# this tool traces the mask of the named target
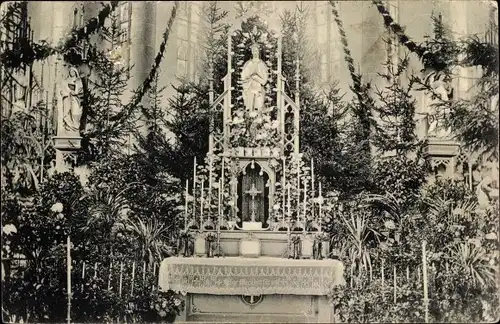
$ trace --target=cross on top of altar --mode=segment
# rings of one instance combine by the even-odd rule
[[[255,198],[258,194],[262,194],[264,192],[257,190],[257,189],[254,182],[249,190],[245,191],[245,193],[250,195],[252,199],[251,216],[251,221],[254,222],[255,222],[256,217],[255,210]]]

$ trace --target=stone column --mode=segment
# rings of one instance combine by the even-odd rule
[[[467,7],[469,3],[466,1],[450,1],[451,23],[451,28],[455,37],[457,41],[462,38],[468,33],[467,26],[468,12]],[[459,76],[454,80],[453,85],[455,89],[455,97],[463,98],[467,98],[467,93],[470,86],[469,77],[469,69],[461,67],[457,67],[455,72]]]

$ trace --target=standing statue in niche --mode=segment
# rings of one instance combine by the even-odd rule
[[[82,113],[81,103],[82,83],[78,72],[76,68],[72,67],[69,70],[69,74],[67,78],[62,81],[60,93],[61,97],[61,106],[59,110],[62,114],[62,117],[58,120],[62,123],[58,129],[58,135],[68,135],[79,136],[80,121]]]
[[[259,47],[256,43],[251,46],[252,55],[252,59],[249,60],[244,64],[241,76],[243,88],[243,98],[246,109],[250,112],[256,111],[261,112],[264,105],[265,95],[265,89],[264,87],[268,80],[268,67],[260,58],[259,51]]]

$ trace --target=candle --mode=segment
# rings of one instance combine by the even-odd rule
[[[318,185],[319,187],[319,206],[319,222],[320,232],[322,229],[321,230],[322,226],[322,185],[320,181]]]
[[[307,202],[307,181],[304,181],[304,193],[303,210],[303,229],[305,233],[306,224],[307,220],[306,220]]]
[[[221,217],[221,205],[222,185],[222,180],[221,178],[219,182],[218,195],[218,223],[220,227]]]
[[[296,191],[297,201],[297,220],[299,220],[300,210],[300,186],[301,188],[300,181],[300,161],[298,155],[297,157],[297,177],[296,181],[297,185]]]
[[[188,182],[190,181],[186,180],[185,197],[185,214],[184,212],[185,220],[185,224],[184,229],[187,230],[188,222]]]
[[[202,229],[203,223],[203,214],[204,196],[204,182],[202,179],[201,184],[201,189],[200,206],[200,229]]]
[[[209,162],[209,189],[208,193],[210,197],[208,198],[210,199],[212,191],[212,177],[213,161],[213,157],[210,153]],[[211,205],[210,203],[209,206]]]
[[[315,191],[314,167],[314,163],[312,157],[311,159],[311,197],[314,198],[315,196]],[[312,201],[311,212],[311,216],[314,220],[315,213],[315,209],[314,200]]]
[[[135,271],[135,261],[134,261],[132,266],[132,270],[131,287],[131,295],[133,295],[134,287]]]
[[[311,183],[312,197],[314,197],[315,196],[314,191],[315,191],[314,176],[314,163],[312,158],[311,160]]]
[[[221,195],[222,197],[224,193],[224,189],[225,173],[225,161],[224,156],[223,154],[222,159],[221,175],[220,186]],[[222,210],[222,207],[221,208]]]
[[[195,209],[196,195],[196,182],[197,184],[196,177],[196,170],[197,166],[196,161],[196,157],[194,157],[194,162],[193,179],[193,190],[192,188],[193,196],[193,219],[195,219],[195,215],[196,207]]]
[[[286,179],[285,158],[283,158],[283,174],[282,183],[283,201],[283,222],[285,219],[285,214],[286,196]]]
[[[288,216],[288,226],[290,229],[291,211],[291,199],[290,186],[288,186],[288,201],[287,208],[288,214],[287,212]]]

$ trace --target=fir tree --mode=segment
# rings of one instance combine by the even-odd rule
[[[94,161],[103,158],[123,149],[123,138],[132,132],[136,121],[129,113],[126,118],[117,118],[122,115],[124,109],[133,109],[137,107],[127,107],[123,99],[128,84],[130,67],[122,66],[120,60],[120,37],[123,32],[119,28],[117,15],[113,13],[110,17],[110,25],[102,28],[99,38],[99,42],[104,49],[99,51],[96,47],[92,47],[90,58],[93,74],[89,81],[83,113],[81,126],[82,140],[82,149],[81,154],[82,162]]]
[[[410,78],[408,85],[404,86],[402,83],[403,74],[407,69],[409,62],[409,58],[406,54],[395,66],[390,57],[384,65],[386,72],[379,75],[389,84],[383,90],[377,91],[378,104],[374,106],[374,110],[377,114],[378,118],[373,144],[382,153],[386,153],[394,151],[397,155],[405,155],[415,147],[417,140],[417,136],[415,132],[416,126],[414,115],[415,117],[416,100],[412,97],[411,93],[414,82],[414,78]]]
[[[181,180],[188,179],[191,175],[192,164],[195,156],[199,162],[203,160],[208,150],[209,124],[210,115],[208,98],[209,86],[208,73],[202,73],[199,82],[184,81],[178,86],[174,86],[175,95],[168,100],[172,117],[166,121],[167,128],[173,135],[174,140],[168,144],[171,161],[169,168],[169,172]],[[216,2],[207,2],[203,8],[203,17],[208,27],[205,33],[206,44],[204,48],[205,53],[202,63],[203,71],[208,72],[212,71],[215,97],[224,91],[222,79],[227,73],[227,33],[230,26],[224,22],[227,17],[228,12],[221,9]]]

